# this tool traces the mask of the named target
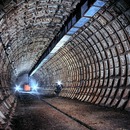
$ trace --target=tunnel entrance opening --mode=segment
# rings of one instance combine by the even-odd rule
[[[23,73],[19,75],[16,80],[12,88],[13,88],[13,91],[16,96],[20,97],[26,95],[42,96],[47,97],[52,97],[56,96],[54,92],[55,91],[55,87],[53,86],[48,87],[38,75],[34,75],[29,77],[28,74],[29,73]],[[61,81],[57,81],[59,82],[57,83],[61,85]]]
[[[19,92],[19,94],[26,93],[35,94],[33,93],[38,94],[39,94],[40,89],[39,91],[41,85],[38,77],[37,76],[29,77],[28,78],[28,74],[26,73],[23,74],[17,77],[16,81],[14,85],[15,87],[14,88],[14,92],[18,94]]]

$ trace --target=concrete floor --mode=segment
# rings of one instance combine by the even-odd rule
[[[18,101],[18,107],[17,107],[15,116],[12,122],[13,126],[12,127],[13,130],[90,130],[95,130],[93,129],[100,130],[130,130],[130,113],[126,112],[116,111],[112,109],[108,108],[101,107],[78,101],[74,100],[65,99],[56,97],[50,98],[40,98],[40,99],[32,97],[24,97],[22,100]]]

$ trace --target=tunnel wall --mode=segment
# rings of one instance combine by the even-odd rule
[[[119,108],[127,110],[130,110],[130,49],[130,7],[128,1],[122,0],[117,1],[109,1],[99,12],[95,14],[93,18],[91,18],[89,22],[85,24],[61,50],[43,66],[38,73],[42,76],[44,81],[50,86],[54,86],[54,84],[57,80],[61,80],[64,86],[60,95],[60,96],[92,103],[97,104],[104,106]]]
[[[13,115],[16,105],[16,100],[14,96],[13,94],[12,96],[11,89],[11,84],[12,80],[11,76],[12,74],[12,70],[11,66],[9,62],[9,60],[5,51],[3,48],[1,41],[0,44],[0,69],[1,67],[0,72],[0,129],[3,129],[4,130],[9,127],[11,119]]]

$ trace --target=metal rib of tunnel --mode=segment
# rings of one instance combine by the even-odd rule
[[[41,96],[49,95],[53,95],[55,91],[55,84],[59,81],[63,84],[59,97],[76,100],[88,103],[98,106],[102,106],[104,109],[109,108],[114,108],[114,110],[121,110],[121,112],[130,112],[130,0],[86,0],[82,1],[78,0],[4,0],[6,1],[0,0],[0,129],[8,129],[11,124],[12,118],[15,113],[16,106],[18,101],[17,97],[17,93],[14,89],[18,82],[17,82],[21,75],[27,75],[27,78],[34,78],[37,80],[40,93]],[[89,129],[90,125],[86,124],[75,117],[71,116],[67,113],[63,112],[54,105],[62,102],[58,99],[58,103],[53,104],[53,102],[48,99],[48,104],[52,104],[55,109],[72,118],[78,122],[78,121]],[[57,43],[66,35],[70,36],[58,50],[46,60],[46,58],[57,45],[62,45]],[[78,27],[75,25],[78,21],[82,26]],[[86,22],[81,21],[82,18],[87,18]],[[21,87],[24,83],[22,78],[21,82]],[[87,16],[88,12],[94,15]],[[73,18],[76,18],[75,22],[73,24]],[[35,73],[32,72],[36,69]],[[45,61],[43,65],[43,60]],[[46,106],[46,108],[51,109]],[[76,30],[72,29],[76,28]]]

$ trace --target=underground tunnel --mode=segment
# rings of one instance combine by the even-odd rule
[[[0,0],[0,130],[130,130],[130,0]]]

